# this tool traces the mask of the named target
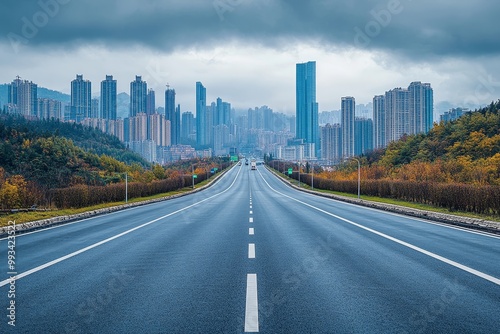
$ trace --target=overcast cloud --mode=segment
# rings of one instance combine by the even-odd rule
[[[93,93],[99,93],[99,83],[106,74],[113,74],[119,83],[119,90],[127,92],[135,75],[142,75],[157,92],[157,105],[163,104],[163,90],[168,81],[175,90],[183,111],[194,109],[195,81],[202,81],[206,87],[209,101],[219,96],[240,109],[266,104],[278,111],[293,113],[295,106],[295,63],[316,60],[319,110],[330,110],[339,108],[341,96],[352,95],[361,103],[369,103],[373,96],[395,87],[406,86],[412,81],[432,82],[435,93],[435,102],[448,101],[455,105],[484,104],[500,97],[500,47],[497,17],[500,12],[500,2],[488,0],[465,1],[395,0],[284,1],[274,0],[194,0],[175,1],[155,0],[82,0],[2,0],[0,7],[0,83],[9,82],[18,74],[43,86],[69,93],[69,83],[78,72],[93,82]]]

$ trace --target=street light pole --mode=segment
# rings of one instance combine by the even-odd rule
[[[312,189],[314,192],[314,164],[312,167],[312,181],[311,183]]]
[[[356,158],[352,158],[352,159],[357,161],[358,165],[358,199],[360,199],[360,160]]]
[[[125,174],[126,187],[125,196],[125,202],[128,203],[128,174],[126,171]]]
[[[299,184],[298,185],[300,189],[300,179],[301,167],[301,163],[299,160],[298,167],[298,182]]]
[[[192,189],[194,189],[194,166],[192,163]]]

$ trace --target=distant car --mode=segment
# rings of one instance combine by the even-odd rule
[[[238,161],[238,166],[241,166],[242,165],[241,160],[239,163]]]
[[[248,161],[245,161],[245,165],[248,165],[249,164]]]

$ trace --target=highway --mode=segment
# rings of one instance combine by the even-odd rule
[[[0,333],[363,333],[499,333],[500,295],[500,237],[484,233],[465,230],[319,197],[289,188],[261,165],[254,171],[245,165],[234,167],[207,190],[172,200],[121,211],[22,235],[16,237],[16,265],[15,298],[8,297],[10,286],[7,263],[8,240],[0,240],[0,304],[2,311]],[[15,327],[9,324],[9,302],[15,301]]]

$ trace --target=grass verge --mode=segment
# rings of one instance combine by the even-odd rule
[[[493,215],[476,214],[472,213],[457,211],[451,211],[445,208],[430,205],[404,201],[395,199],[361,195],[360,198],[363,200],[385,204],[389,204],[401,206],[416,209],[446,214],[450,214],[462,217],[473,218],[500,222],[500,217]],[[357,198],[357,194],[345,193],[327,190],[317,189],[315,187],[314,191],[327,194],[331,194],[351,198]],[[273,170],[270,170],[276,175],[288,181],[296,186],[299,186],[299,182],[285,175],[282,175]],[[310,186],[301,182],[300,187],[304,189],[313,190]]]
[[[125,200],[121,202],[105,203],[84,208],[72,209],[66,209],[38,212],[22,212],[0,216],[0,227],[7,226],[9,221],[14,221],[19,224],[62,216],[66,216],[112,207],[125,204]],[[174,191],[155,195],[147,197],[129,199],[128,203],[134,203],[166,197],[189,192],[193,190],[191,186]],[[195,185],[195,189],[205,186],[213,180],[209,179]]]

